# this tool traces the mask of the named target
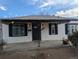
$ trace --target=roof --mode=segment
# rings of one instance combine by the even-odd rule
[[[3,20],[77,20],[79,19],[69,18],[64,17],[54,16],[42,15],[37,15],[33,16],[23,16],[11,18],[0,19]]]

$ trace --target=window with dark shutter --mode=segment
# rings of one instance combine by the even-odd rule
[[[9,24],[9,36],[12,36],[12,24]]]
[[[27,36],[27,24],[25,24],[25,36]]]
[[[53,35],[58,34],[58,28],[57,24],[54,24],[50,23],[49,26],[49,35]]]
[[[68,24],[65,24],[65,34],[68,34]]]
[[[27,24],[9,24],[9,36],[14,37],[23,36],[27,36]]]
[[[55,26],[55,34],[58,34],[58,27],[56,23]]]
[[[49,35],[51,35],[51,24],[49,24]]]
[[[78,25],[77,24],[69,23],[70,24],[65,24],[65,34],[71,35],[72,33],[77,31],[77,27]]]

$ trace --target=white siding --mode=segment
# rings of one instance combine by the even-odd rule
[[[78,23],[78,21],[71,21],[69,22],[58,24],[58,34],[56,35],[49,35],[49,24],[47,23],[42,23],[45,24],[45,29],[41,31],[41,39],[44,40],[60,40],[67,39],[68,38],[66,34],[65,33],[65,24],[68,23]]]
[[[0,21],[0,42],[3,38],[2,29],[2,23]]]
[[[41,39],[42,41],[47,40],[60,40],[67,39],[67,35],[65,33],[65,23],[58,24],[58,34],[56,35],[49,35],[49,26],[48,22],[42,22],[42,25],[43,23],[45,28],[42,30],[41,31]],[[7,24],[2,24],[3,35],[3,39],[8,43],[12,43],[23,42],[27,42],[32,41],[32,31],[28,31],[28,35],[27,36],[15,37],[9,37],[9,29]],[[77,20],[76,22],[71,21],[71,22],[68,23],[77,23]],[[41,27],[42,27],[42,26],[41,25]]]
[[[56,35],[49,35],[49,24],[48,23],[44,23],[45,25],[45,29],[41,31],[42,36],[41,34],[42,38],[41,36],[42,40],[62,40],[64,39],[62,38],[67,39],[67,35],[65,35],[65,23],[59,24],[58,25],[58,34]]]
[[[2,27],[3,31],[3,38],[7,43],[11,43],[22,42],[27,42],[32,41],[32,32],[30,31],[28,31],[28,35],[27,36],[15,37],[9,37],[9,28],[7,24],[2,24],[3,29]]]

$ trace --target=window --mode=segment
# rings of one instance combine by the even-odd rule
[[[76,24],[67,24],[65,25],[66,31],[65,30],[66,34],[72,34],[72,33],[77,31],[78,30],[77,26],[79,25]]]
[[[27,25],[25,24],[9,24],[9,36],[15,37],[20,36],[27,36]]]
[[[55,34],[55,25],[51,25],[51,34]]]
[[[54,24],[50,23],[49,26],[49,33],[50,35],[54,34],[58,34],[58,31],[57,24]]]

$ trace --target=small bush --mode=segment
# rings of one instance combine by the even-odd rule
[[[73,46],[78,46],[78,31],[74,32],[72,35],[68,35],[68,40],[70,40],[72,42]]]

